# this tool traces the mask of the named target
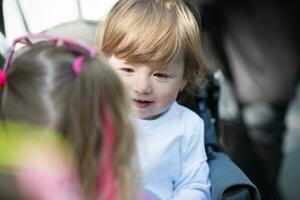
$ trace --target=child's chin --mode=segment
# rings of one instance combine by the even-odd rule
[[[137,116],[139,119],[148,120],[152,120],[156,119],[161,115],[159,114],[155,115],[151,114],[153,115],[147,114],[149,115],[145,114],[138,113]]]

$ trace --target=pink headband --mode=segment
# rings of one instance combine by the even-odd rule
[[[95,49],[90,46],[80,42],[80,41],[75,40],[59,36],[53,36],[42,34],[28,34],[23,36],[22,36],[15,39],[12,43],[12,45],[9,50],[6,56],[5,61],[5,62],[2,69],[0,69],[0,89],[2,89],[5,84],[6,80],[6,74],[11,62],[15,49],[16,44],[18,43],[22,43],[28,46],[30,46],[35,43],[33,41],[37,42],[42,40],[47,41],[52,41],[55,46],[60,42],[67,50],[80,53],[82,54],[84,51],[88,56],[93,57],[95,57],[97,53]],[[78,74],[80,71],[80,67],[81,63],[84,58],[78,58],[79,61],[75,61],[77,60],[77,58],[76,58],[73,64],[73,69],[75,74]]]
[[[77,75],[80,73],[81,68],[81,64],[84,59],[85,59],[83,55],[82,55],[78,56],[78,57],[74,59],[72,67],[74,73]],[[6,80],[6,75],[4,71],[0,69],[0,89],[4,87]]]

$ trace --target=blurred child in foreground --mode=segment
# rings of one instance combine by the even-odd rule
[[[16,39],[7,57],[4,67],[0,72],[0,120],[4,122],[11,121],[28,123],[51,129],[60,133],[70,145],[74,154],[80,189],[79,193],[83,199],[101,199],[110,200],[114,199],[131,200],[136,198],[135,192],[137,188],[135,183],[136,169],[136,162],[134,162],[134,131],[127,114],[130,112],[127,96],[118,77],[103,59],[96,55],[95,50],[76,41],[63,38],[44,35],[28,35]],[[14,47],[21,43],[27,45],[14,54]],[[75,199],[72,195],[69,199]]]

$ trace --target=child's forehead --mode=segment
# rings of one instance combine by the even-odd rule
[[[121,62],[125,65],[128,65],[134,67],[139,67],[145,65],[149,67],[154,70],[167,70],[175,67],[176,66],[183,64],[183,56],[179,55],[181,56],[177,56],[170,61],[169,63],[157,62],[139,62],[129,61],[125,58],[121,58],[120,61]]]
[[[123,64],[137,68],[142,66],[146,66],[154,70],[164,70],[168,68],[169,68],[169,64],[157,63],[137,62],[130,62],[126,60],[123,60]]]

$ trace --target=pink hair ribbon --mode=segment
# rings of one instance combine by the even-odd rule
[[[102,115],[103,133],[103,139],[102,143],[100,160],[100,164],[98,172],[100,173],[100,176],[97,183],[96,190],[96,199],[99,199],[99,197],[105,197],[102,199],[109,200],[115,200],[116,198],[116,191],[115,178],[113,162],[114,137],[114,132],[113,123],[105,104],[105,100],[103,96],[103,92],[100,92],[101,105],[100,106],[100,111]]]
[[[84,57],[85,56],[81,55],[79,56],[74,59],[72,68],[74,73],[77,75],[80,73],[81,68],[81,64],[84,59]]]
[[[6,78],[6,75],[4,71],[2,70],[0,70],[0,89],[4,87],[3,86],[5,85]]]

